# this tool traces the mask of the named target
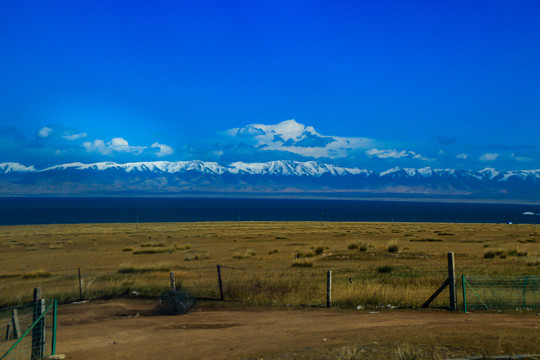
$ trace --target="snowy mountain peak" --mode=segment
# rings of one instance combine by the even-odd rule
[[[273,196],[286,193],[331,194],[342,196],[364,196],[409,198],[414,197],[467,198],[502,199],[506,201],[513,198],[529,201],[540,201],[540,170],[523,170],[503,171],[487,168],[480,171],[448,169],[422,168],[394,168],[381,172],[372,171],[358,168],[350,168],[310,161],[304,162],[285,160],[252,163],[236,162],[226,165],[198,160],[169,162],[165,161],[120,163],[112,162],[101,162],[88,164],[76,162],[52,166],[41,170],[14,162],[0,163],[0,195],[73,195],[93,195],[115,194],[119,196],[166,194],[238,194],[242,196],[252,193],[261,193]]]
[[[302,162],[289,160],[281,160],[249,163],[243,162],[236,162],[226,165],[221,165],[215,162],[207,162],[198,160],[173,162],[167,161],[135,162],[120,164],[112,161],[86,164],[81,162],[76,162],[52,166],[37,171],[34,166],[27,166],[14,162],[0,163],[0,174],[17,173],[29,173],[33,172],[46,173],[53,171],[64,171],[68,170],[85,171],[107,171],[114,170],[132,174],[147,173],[166,173],[170,174],[185,173],[198,173],[208,175],[221,175],[225,174],[242,175],[274,175],[285,176],[318,177],[325,175],[342,177],[347,176],[375,176],[379,178],[396,179],[414,178],[419,179],[427,179],[435,177],[456,178],[457,176],[481,181],[485,180],[500,181],[532,179],[536,181],[540,180],[540,170],[525,170],[501,171],[491,168],[486,168],[480,171],[445,169],[437,169],[426,167],[417,169],[395,167],[379,173],[365,169],[341,167],[336,165],[320,163],[313,161]]]

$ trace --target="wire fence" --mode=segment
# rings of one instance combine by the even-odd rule
[[[0,309],[0,330],[2,330],[0,341],[0,360],[15,359],[38,359],[47,358],[55,353],[56,333],[56,301],[50,301],[41,299],[36,302],[15,307]]]
[[[529,275],[527,276],[501,277],[502,276],[463,276],[462,278],[464,311],[473,309],[540,309],[540,275]]]
[[[445,264],[421,266],[413,266],[405,264],[382,265],[374,264],[355,264],[335,269],[330,266],[299,266],[263,267],[256,264],[230,265],[219,265],[221,273],[221,288],[218,276],[218,265],[192,264],[162,267],[158,263],[128,268],[116,266],[93,268],[76,268],[49,270],[43,277],[8,279],[10,288],[26,295],[29,287],[42,286],[47,297],[57,298],[60,303],[119,296],[138,297],[155,297],[169,287],[169,271],[175,271],[177,286],[199,299],[221,299],[265,305],[289,305],[322,306],[326,305],[326,293],[327,271],[333,269],[333,304],[344,307],[371,306],[383,304],[397,306],[419,306],[446,278]],[[445,306],[441,302],[437,306]]]
[[[366,308],[383,307],[421,307],[449,277],[448,268],[446,261],[428,264],[408,264],[404,262],[353,264],[333,269],[330,264],[314,266],[293,265],[269,268],[252,263],[238,266],[202,264],[198,266],[194,263],[182,265],[160,267],[159,263],[130,268],[116,266],[95,268],[80,268],[58,269],[47,273],[47,277],[36,279],[48,291],[47,296],[58,298],[61,303],[90,299],[107,298],[118,296],[141,297],[155,297],[169,288],[169,271],[175,271],[177,286],[198,299],[226,300],[266,305],[326,306],[328,293],[327,272],[332,270],[331,296],[333,305],[344,307]],[[491,308],[536,308],[540,307],[538,276],[521,277],[528,282],[509,283],[499,280],[489,282],[493,277],[485,276],[467,277],[467,288],[463,291],[463,281],[456,281],[458,300],[464,294],[468,309]],[[433,301],[429,306],[440,307],[449,307],[450,301],[448,286]],[[481,268],[469,265],[456,268],[456,274],[480,272]],[[21,279],[21,284],[29,284]]]

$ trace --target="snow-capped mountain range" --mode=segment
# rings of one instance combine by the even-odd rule
[[[285,196],[299,194],[310,196],[395,197],[416,197],[427,198],[515,200],[540,201],[540,170],[526,170],[504,171],[488,168],[480,171],[430,168],[394,168],[380,172],[364,169],[343,167],[311,161],[306,162],[290,161],[273,161],[262,163],[252,163],[236,162],[226,165],[195,160],[170,162],[164,161],[123,163],[105,162],[86,164],[78,162],[53,166],[41,169],[12,162],[0,163],[0,195],[8,196],[15,195],[168,195],[222,194],[248,196],[252,195]]]

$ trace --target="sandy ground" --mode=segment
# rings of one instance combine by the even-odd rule
[[[60,306],[57,352],[65,354],[70,359],[232,359],[335,358],[336,350],[346,346],[359,346],[369,350],[362,359],[383,351],[395,354],[396,344],[411,344],[437,350],[437,357],[432,354],[427,358],[455,357],[461,355],[540,353],[540,316],[534,313],[523,314],[475,313],[468,314],[426,310],[390,310],[378,312],[318,308],[266,310],[239,310],[230,305],[212,304],[198,305],[190,314],[178,316],[153,316],[154,301],[144,300],[113,300]]]

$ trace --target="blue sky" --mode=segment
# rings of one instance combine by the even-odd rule
[[[538,137],[540,133],[540,5],[537,1],[367,2],[359,1],[329,2],[306,1],[238,2],[201,1],[65,2],[45,1],[3,1],[0,5],[0,162],[14,161],[29,165],[44,166],[74,161],[90,162],[101,161],[209,160],[226,163],[235,161],[310,160],[380,170],[396,166],[477,169],[492,167],[504,170],[540,168]]]

